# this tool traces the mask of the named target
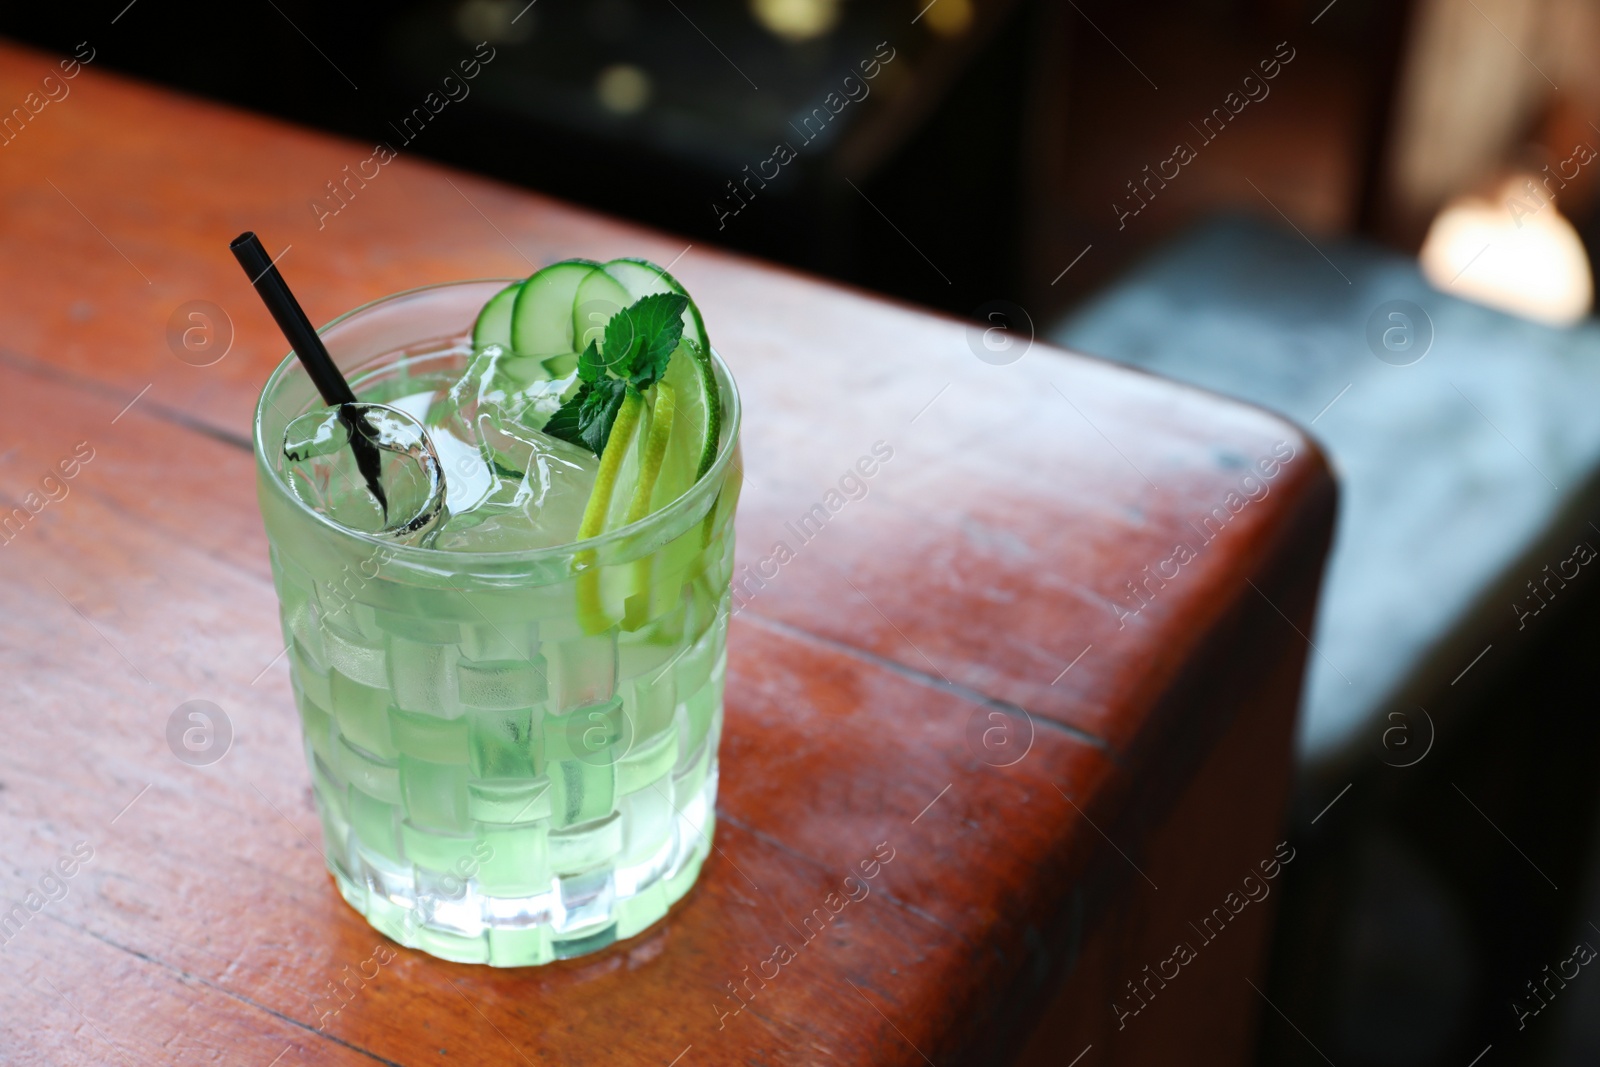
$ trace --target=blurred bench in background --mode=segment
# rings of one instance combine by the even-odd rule
[[[1278,936],[1282,1006],[1339,1063],[1384,1063],[1382,1049],[1407,1049],[1408,1064],[1481,1051],[1486,1040],[1471,1035],[1509,1020],[1507,1006],[1579,928],[1587,852],[1579,842],[1595,808],[1592,622],[1600,578],[1600,324],[1555,330],[1429,288],[1412,258],[1353,241],[1307,237],[1254,220],[1223,219],[1197,227],[1158,252],[1050,331],[1055,342],[1248,400],[1310,426],[1330,455],[1343,489],[1335,543],[1315,626],[1299,734],[1298,826],[1314,859],[1296,870],[1296,891]],[[1305,1043],[1270,1016],[1267,1063],[1306,1054]]]

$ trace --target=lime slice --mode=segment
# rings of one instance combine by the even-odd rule
[[[654,397],[648,428],[640,437],[641,445],[638,455],[638,467],[635,488],[624,520],[629,523],[640,521],[653,510],[654,490],[659,483],[671,438],[680,430],[675,424],[676,390],[664,380],[656,384],[652,390]]]
[[[717,455],[721,425],[720,397],[709,353],[687,337],[674,352],[662,381],[675,391],[674,427],[655,492],[652,510],[658,510],[687,491],[710,469]]]
[[[616,474],[602,529],[613,530],[640,520],[677,500],[698,481],[715,457],[720,427],[719,409],[709,367],[695,356],[693,342],[685,341],[674,351],[663,379],[646,393],[635,432],[630,424],[626,450],[617,457]]]
[[[577,533],[578,541],[597,536],[614,525],[615,500],[628,501],[638,479],[638,449],[635,434],[646,412],[643,399],[639,394],[630,392],[624,399],[615,418],[607,445],[600,459],[594,486]]]

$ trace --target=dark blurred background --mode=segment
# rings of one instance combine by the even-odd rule
[[[496,58],[405,150],[643,222],[968,317],[1005,300],[1004,325],[1233,393],[1313,425],[1345,477],[1346,509],[1317,636],[1325,660],[1349,657],[1364,627],[1388,649],[1369,654],[1391,681],[1364,703],[1323,699],[1313,676],[1302,733],[1300,794],[1289,827],[1306,859],[1288,874],[1260,1027],[1262,1064],[1600,1063],[1600,976],[1534,989],[1583,940],[1600,947],[1600,858],[1595,846],[1597,638],[1594,590],[1573,578],[1534,627],[1518,608],[1579,537],[1600,542],[1600,439],[1591,402],[1600,338],[1590,318],[1600,117],[1600,0],[1164,0],[1135,6],[1102,0],[439,0],[419,3],[119,1],[5,6],[0,34],[69,53],[90,21],[120,20],[95,64],[372,143],[404,144],[407,120],[482,41]],[[1489,468],[1517,460],[1480,451],[1453,427],[1489,434],[1467,407],[1390,407],[1341,392],[1407,364],[1413,321],[1373,317],[1390,296],[1411,299],[1441,360],[1483,371],[1456,391],[1555,491],[1531,498],[1499,490]],[[1429,561],[1428,544],[1474,546],[1458,556],[1460,596],[1433,613],[1380,605],[1378,587]],[[1426,505],[1431,538],[1363,550],[1369,530],[1403,528]],[[1408,491],[1366,491],[1398,466],[1409,472]],[[1520,398],[1515,412],[1484,411],[1494,396]]]
[[[472,102],[420,135],[408,150],[605,210],[965,315],[992,298],[1012,299],[1047,319],[1192,222],[1223,209],[1251,212],[1316,233],[1365,233],[1413,251],[1443,200],[1500,174],[1483,161],[1531,170],[1566,156],[1571,139],[1589,135],[1581,84],[1530,103],[1544,75],[1484,61],[1505,28],[1485,17],[1475,35],[1435,17],[1420,41],[1416,0],[1196,0],[1129,7],[1100,0],[694,0],[446,0],[411,4],[270,0],[232,5],[114,0],[100,4],[7,5],[0,28],[14,38],[67,52],[92,14],[132,9],[98,63],[156,81],[370,142],[403,143],[399,124],[484,40],[497,57],[470,86]],[[1293,57],[1233,130],[1209,144],[1198,124],[1282,43]],[[1586,2],[1490,2],[1515,34],[1541,6],[1548,36],[1588,27]],[[1183,139],[1204,156],[1120,226],[1118,209]],[[760,172],[782,142],[795,154],[736,216],[730,186]],[[1586,170],[1578,187],[1563,189],[1562,212],[1585,227],[1595,184]],[[1079,249],[1100,250],[1052,284]],[[1433,98],[1458,91],[1453,110]],[[1574,69],[1573,83],[1600,78]]]
[[[1379,214],[1374,177],[1387,127],[1404,4],[1343,0],[1317,24],[1315,40],[1300,32],[1316,8],[1290,0],[1220,0],[1139,8],[1088,0],[1079,5],[1008,0],[939,0],[912,22],[928,0],[694,0],[464,0],[410,4],[276,0],[227,5],[140,0],[96,63],[366,141],[399,143],[398,125],[479,41],[489,41],[497,57],[471,85],[471,102],[420,135],[409,150],[619,214],[965,315],[993,297],[1015,300],[1042,316],[1063,307],[1190,220],[1223,206],[1272,211],[1239,175],[1249,172],[1263,192],[1300,222],[1326,231],[1362,225]],[[1298,57],[1271,89],[1286,98],[1226,142],[1206,149],[1205,175],[1184,180],[1121,234],[1111,204],[1202,115],[1288,36]],[[69,51],[86,21],[83,4],[8,5],[0,29],[15,38]],[[720,220],[714,204],[737,206],[727,187],[758,171],[782,141],[797,151],[743,212]],[[1088,243],[1104,247],[1053,286],[1049,282]],[[830,113],[823,135],[801,123],[819,107]],[[892,54],[869,82],[859,64]],[[861,87],[850,101],[842,79],[853,74]],[[833,117],[827,94],[849,101]]]

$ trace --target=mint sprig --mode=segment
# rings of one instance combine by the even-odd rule
[[[579,389],[561,405],[544,427],[542,432],[588,449],[598,456],[604,452],[618,413],[628,393],[643,394],[663,376],[683,333],[682,315],[688,304],[688,297],[675,293],[652,294],[615,313],[606,325],[601,345],[592,340],[578,359]]]

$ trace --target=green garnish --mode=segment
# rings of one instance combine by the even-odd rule
[[[622,463],[623,454],[631,441],[644,409],[642,394],[634,392],[628,394],[619,406],[619,413],[616,420],[621,430],[607,445],[614,445],[603,452],[596,480],[579,526],[578,539],[583,540],[596,536],[602,531]]]
[[[541,384],[540,398],[545,404],[524,414],[527,426],[596,454],[600,460],[575,538],[580,543],[601,535],[609,524],[631,525],[682,496],[710,467],[719,443],[720,403],[703,321],[692,300],[665,270],[641,260],[614,260],[607,264],[568,259],[545,267],[519,285],[498,293],[481,312],[472,334],[477,348],[499,343],[529,365],[517,364]],[[578,550],[572,559],[579,619],[585,633],[600,633],[617,623],[608,613],[597,549]],[[642,625],[653,601],[649,558],[635,560],[622,623],[626,629]],[[590,308],[618,306],[625,299],[635,300],[603,322]],[[539,427],[527,415],[544,416],[559,393],[566,394]],[[620,492],[628,495],[615,510],[611,504]]]
[[[661,471],[674,421],[676,401],[673,387],[664,380],[656,385],[656,396],[633,497],[623,521],[630,524],[639,521],[649,514],[652,496]]]
[[[579,389],[564,402],[543,428],[543,433],[586,448],[603,458],[611,439],[611,431],[627,394],[644,394],[666,373],[672,354],[682,339],[684,325],[682,317],[689,298],[677,293],[650,294],[614,314],[605,326],[603,348],[592,339],[578,358]]]

